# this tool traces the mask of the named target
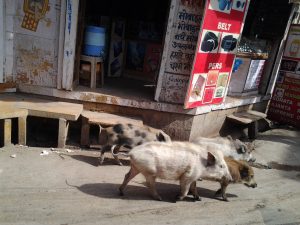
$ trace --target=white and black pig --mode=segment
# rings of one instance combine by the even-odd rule
[[[227,137],[218,137],[210,138],[202,137],[198,137],[194,140],[191,142],[199,144],[200,146],[205,147],[210,146],[210,147],[218,149],[222,151],[224,155],[232,158],[236,160],[244,160],[250,162],[254,162],[255,160],[251,152],[253,151],[254,147],[255,146],[251,143],[246,144],[241,141],[238,139],[233,140],[231,136],[228,135]]]
[[[142,144],[148,142],[156,141],[161,142],[171,142],[171,138],[166,133],[161,130],[144,125],[143,126],[139,126],[131,124],[117,124],[111,127],[105,128],[106,136],[106,144],[102,147],[99,162],[102,165],[104,161],[104,156],[105,152],[111,151],[114,158],[120,166],[122,164],[118,157],[118,154],[121,147],[125,147],[130,150],[134,147]]]
[[[188,142],[174,142],[166,143],[150,142],[134,148],[128,154],[131,160],[131,166],[130,171],[126,174],[123,182],[119,189],[122,196],[125,188],[130,180],[134,178],[137,174],[142,173],[145,177],[149,188],[154,199],[158,200],[162,200],[155,188],[155,182],[156,178],[172,180],[179,180],[181,192],[177,200],[183,200],[186,196],[190,188],[190,186],[195,200],[201,200],[196,189],[196,185],[191,186],[192,183],[197,181],[200,178],[220,179],[224,177],[228,178],[230,180],[232,179],[224,159],[222,152],[217,150],[200,147],[199,145]]]

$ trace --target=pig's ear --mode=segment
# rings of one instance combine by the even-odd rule
[[[207,159],[207,166],[206,164],[207,167],[215,165],[216,161],[216,159],[214,155],[212,153],[208,152]]]

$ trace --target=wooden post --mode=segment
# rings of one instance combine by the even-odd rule
[[[91,58],[90,62],[91,64],[91,77],[90,86],[93,90],[94,89],[96,88],[96,73],[97,67],[96,58],[92,57]]]
[[[18,140],[19,144],[24,145],[26,145],[26,127],[27,121],[26,123],[27,117],[28,116],[23,116],[25,117],[19,117],[18,120]]]
[[[69,122],[65,119],[61,118],[59,120],[59,125],[58,142],[58,148],[65,148],[66,142],[67,137],[68,133]]]
[[[258,121],[254,121],[248,125],[248,137],[251,139],[255,139],[257,137],[258,131]]]
[[[89,138],[90,132],[90,126],[88,122],[88,118],[82,117],[81,135],[81,146],[89,146],[90,142]]]
[[[78,14],[79,4],[79,0],[67,0],[66,11],[65,35],[64,38],[64,48],[62,77],[62,88],[66,90],[72,90],[73,86],[74,65],[76,50],[76,44],[77,26]]]
[[[11,145],[11,137],[12,123],[11,119],[5,119],[4,122],[4,146],[8,146]]]
[[[61,0],[60,18],[59,33],[58,44],[59,48],[58,53],[58,66],[57,83],[57,87],[58,89],[62,89],[62,84],[63,68],[64,50],[64,41],[65,31],[66,13],[66,0]]]

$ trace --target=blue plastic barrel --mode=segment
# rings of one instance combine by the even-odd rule
[[[105,55],[105,28],[101,27],[91,26],[87,26],[86,28],[84,42],[83,53],[84,55],[100,57],[104,57]]]

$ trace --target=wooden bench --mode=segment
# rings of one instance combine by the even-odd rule
[[[26,145],[26,120],[28,113],[29,112],[25,109],[14,108],[12,107],[2,105],[0,109],[0,120],[4,120],[3,134],[4,140],[4,146],[12,145],[11,144],[12,123],[11,119],[16,118],[18,118],[18,143],[24,145]]]
[[[113,114],[102,112],[95,112],[84,110],[82,113],[82,117],[81,138],[81,145],[84,146],[89,146],[90,144],[90,137],[89,139],[90,133],[90,124],[94,124],[99,126],[99,137],[100,139],[101,128],[112,126],[119,123],[126,123],[126,124],[130,123],[134,125],[141,126],[143,126],[143,122],[141,119],[137,118],[121,116]]]
[[[261,118],[262,119],[266,118],[267,115],[263,113],[256,111],[252,110],[248,110],[248,111],[234,113],[230,115],[227,116],[227,120],[228,119],[233,122],[240,124],[247,125],[248,129],[248,136],[250,139],[254,139],[257,137],[258,131],[258,122]]]
[[[59,120],[58,144],[58,148],[65,148],[66,141],[68,133],[69,121],[76,121],[79,117],[83,109],[83,104],[77,104],[52,100],[48,100],[37,98],[29,97],[25,97],[21,95],[5,95],[0,97],[0,105],[9,103],[10,107],[28,110],[28,116],[32,116],[48,118],[57,119]]]

